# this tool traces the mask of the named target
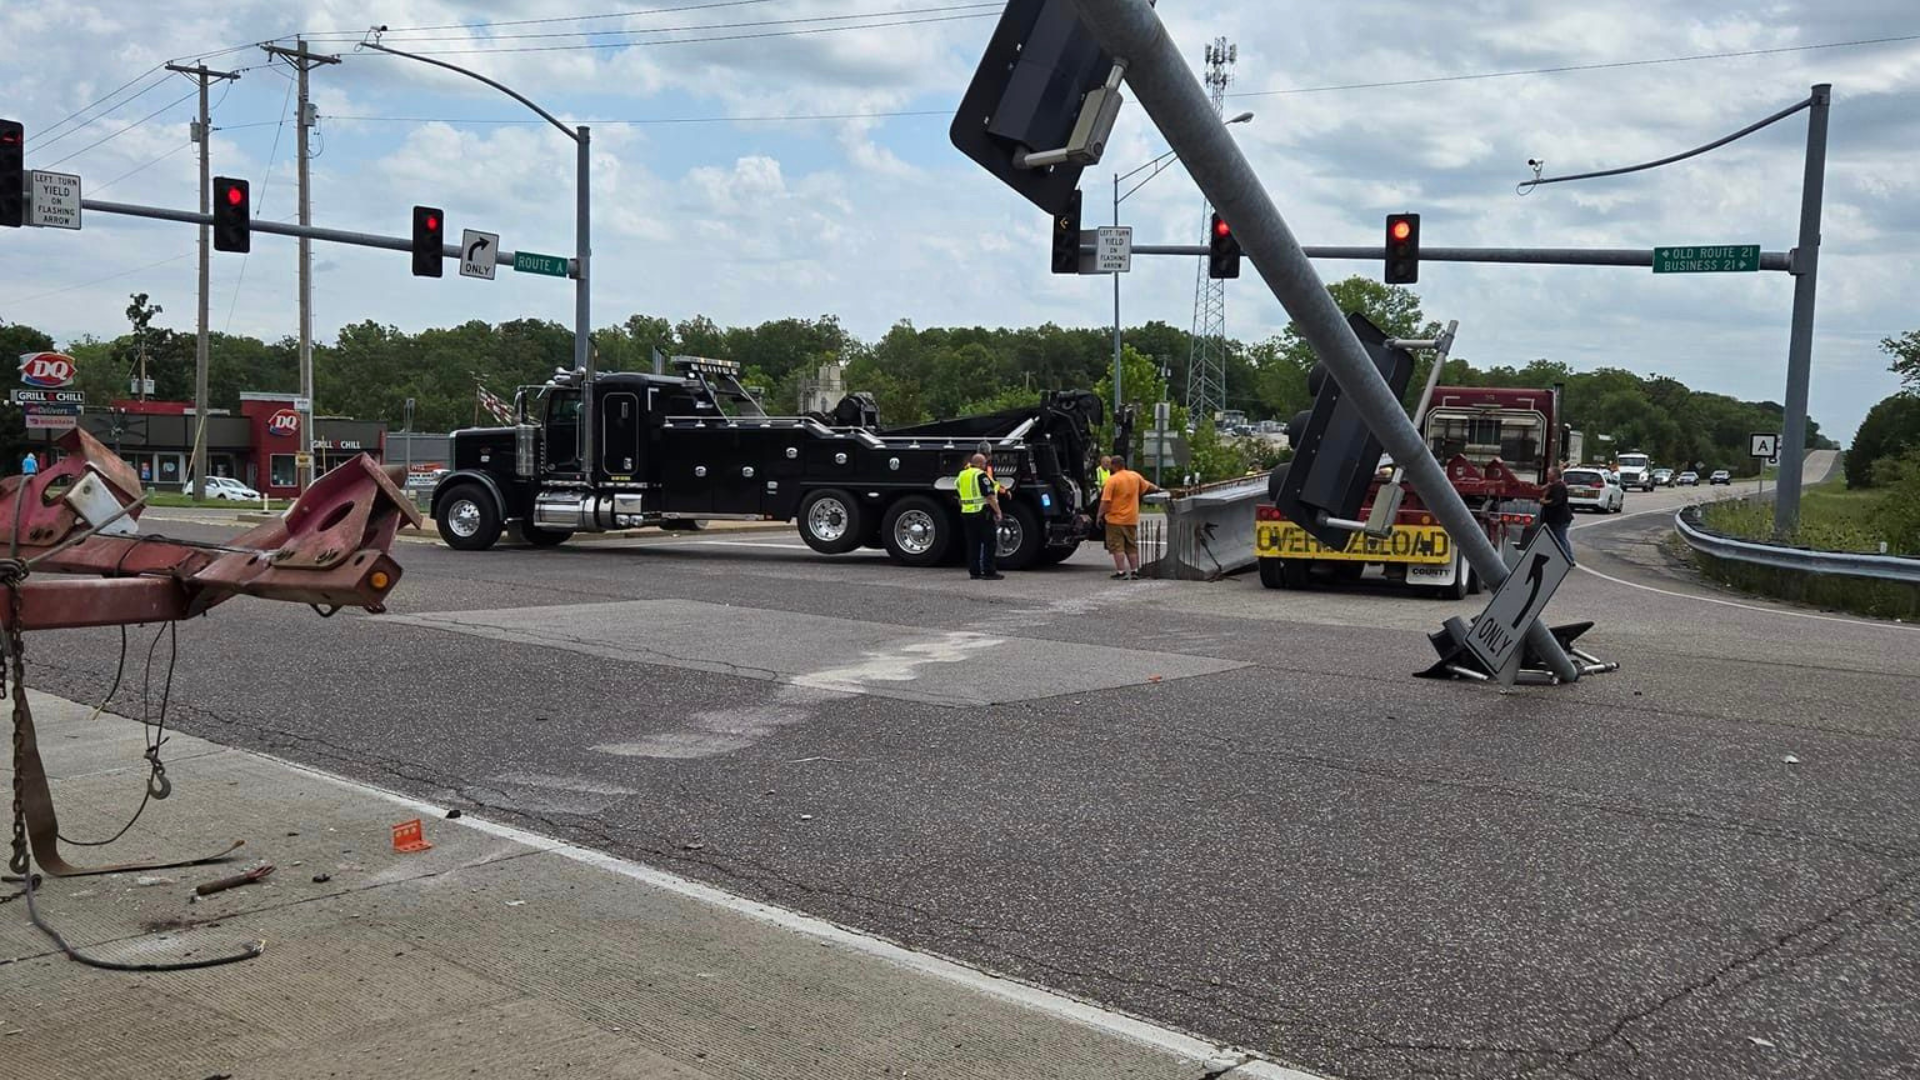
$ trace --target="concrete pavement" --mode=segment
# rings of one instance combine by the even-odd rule
[[[170,736],[167,755],[178,796],[152,805],[118,857],[204,855],[245,837],[244,860],[229,864],[42,881],[37,911],[78,950],[102,961],[150,964],[225,956],[264,941],[259,957],[219,968],[163,974],[101,971],[68,961],[29,921],[17,898],[0,917],[0,1054],[20,1078],[234,1078],[560,1076],[695,1080],[731,1078],[911,1077],[1313,1080],[1244,1055],[787,913],[761,908],[675,877],[493,823],[445,819],[438,808],[183,735]],[[110,834],[145,779],[140,725],[37,693],[33,702],[68,835]],[[228,876],[261,859],[277,868],[263,882],[196,899],[194,885]],[[392,850],[391,825],[419,817],[432,850],[405,855]]]

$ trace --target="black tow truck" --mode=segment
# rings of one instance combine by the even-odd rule
[[[842,554],[861,547],[882,548],[899,564],[928,567],[962,559],[956,479],[968,456],[986,452],[1003,499],[998,562],[1011,570],[1046,565],[1068,558],[1087,534],[1098,491],[1094,488],[1101,401],[1085,391],[1048,392],[1037,406],[884,431],[870,395],[848,394],[831,413],[769,416],[739,381],[740,368],[731,361],[676,356],[673,373],[609,373],[585,381],[564,373],[542,386],[523,387],[516,393],[514,426],[458,430],[452,435],[452,470],[435,486],[430,507],[441,537],[452,549],[485,550],[510,526],[532,546],[557,546],[577,533],[639,528],[694,529],[709,520],[795,521],[804,541],[819,553]],[[590,469],[582,464],[582,393],[590,394],[595,427]]]

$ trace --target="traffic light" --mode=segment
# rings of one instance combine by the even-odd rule
[[[438,278],[443,276],[444,214],[439,208],[414,206],[412,221],[412,275]]]
[[[24,126],[16,121],[0,119],[0,226],[21,227],[25,220]]]
[[[1079,273],[1082,194],[1079,190],[1074,190],[1066,201],[1065,209],[1055,215],[1053,222],[1051,268],[1054,274],[1075,274]]]
[[[1216,212],[1211,215],[1209,235],[1208,275],[1210,279],[1238,279],[1240,271],[1241,248],[1228,223]]]
[[[212,215],[213,219],[213,246],[216,251],[245,253],[250,251],[250,191],[248,181],[217,176],[213,181]]]
[[[1411,284],[1418,281],[1420,252],[1420,215],[1411,213],[1391,214],[1386,217],[1385,267],[1384,280],[1386,284]]]
[[[1383,448],[1358,410],[1318,362],[1308,378],[1314,397],[1313,410],[1296,415],[1286,429],[1293,456],[1285,474],[1270,483],[1269,498],[1288,518],[1328,547],[1343,551],[1354,530],[1334,526],[1324,519],[1355,521],[1365,503]],[[1403,398],[1415,365],[1412,352],[1390,346],[1388,336],[1363,316],[1353,312],[1347,320],[1396,400]]]

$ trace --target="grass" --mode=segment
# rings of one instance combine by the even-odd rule
[[[1695,561],[1707,576],[1749,592],[1874,617],[1912,620],[1920,617],[1920,589],[1903,583],[1839,575],[1811,574],[1722,560],[1694,552]],[[1880,553],[1887,534],[1873,523],[1882,502],[1893,493],[1885,489],[1848,490],[1841,481],[1831,481],[1803,490],[1800,524],[1787,542],[1817,550]],[[1702,521],[1715,532],[1750,540],[1772,540],[1773,508],[1770,502],[1742,499],[1709,505],[1702,510]],[[1888,549],[1890,553],[1914,555],[1919,553]]]
[[[1803,489],[1799,526],[1787,540],[1793,545],[1822,550],[1879,553],[1887,535],[1872,523],[1876,512],[1889,493],[1884,489],[1850,490],[1836,480]],[[1703,522],[1714,531],[1743,539],[1762,541],[1773,540],[1773,506],[1770,502],[1741,499],[1709,505],[1703,509]]]
[[[249,502],[211,499],[197,500],[183,493],[153,492],[148,497],[147,505],[153,507],[182,508],[214,508],[234,510],[261,510],[259,502]],[[270,510],[282,510],[291,505],[290,500],[269,500],[267,505]]]

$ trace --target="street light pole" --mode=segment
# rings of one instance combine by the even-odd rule
[[[376,27],[360,47],[425,63],[464,75],[513,97],[576,142],[576,195],[575,316],[574,369],[581,377],[581,405],[578,445],[583,473],[591,482],[594,458],[594,414],[593,402],[594,362],[590,339],[590,129],[584,125],[570,127],[517,91],[497,81],[451,63],[386,47],[370,39],[385,31],[385,27]]]
[[[1124,174],[1115,173],[1113,180],[1113,226],[1118,229],[1120,204],[1137,192],[1166,168],[1169,160],[1175,157],[1175,151],[1169,150],[1148,162]],[[1122,363],[1121,274],[1116,271],[1113,275],[1114,304],[1113,327],[1113,370],[1112,377],[1114,396],[1113,405],[1116,424],[1122,407]],[[1151,169],[1151,173],[1123,195],[1120,191],[1121,182]],[[1255,117],[1249,110],[1223,122],[1228,125],[1246,123]]]

